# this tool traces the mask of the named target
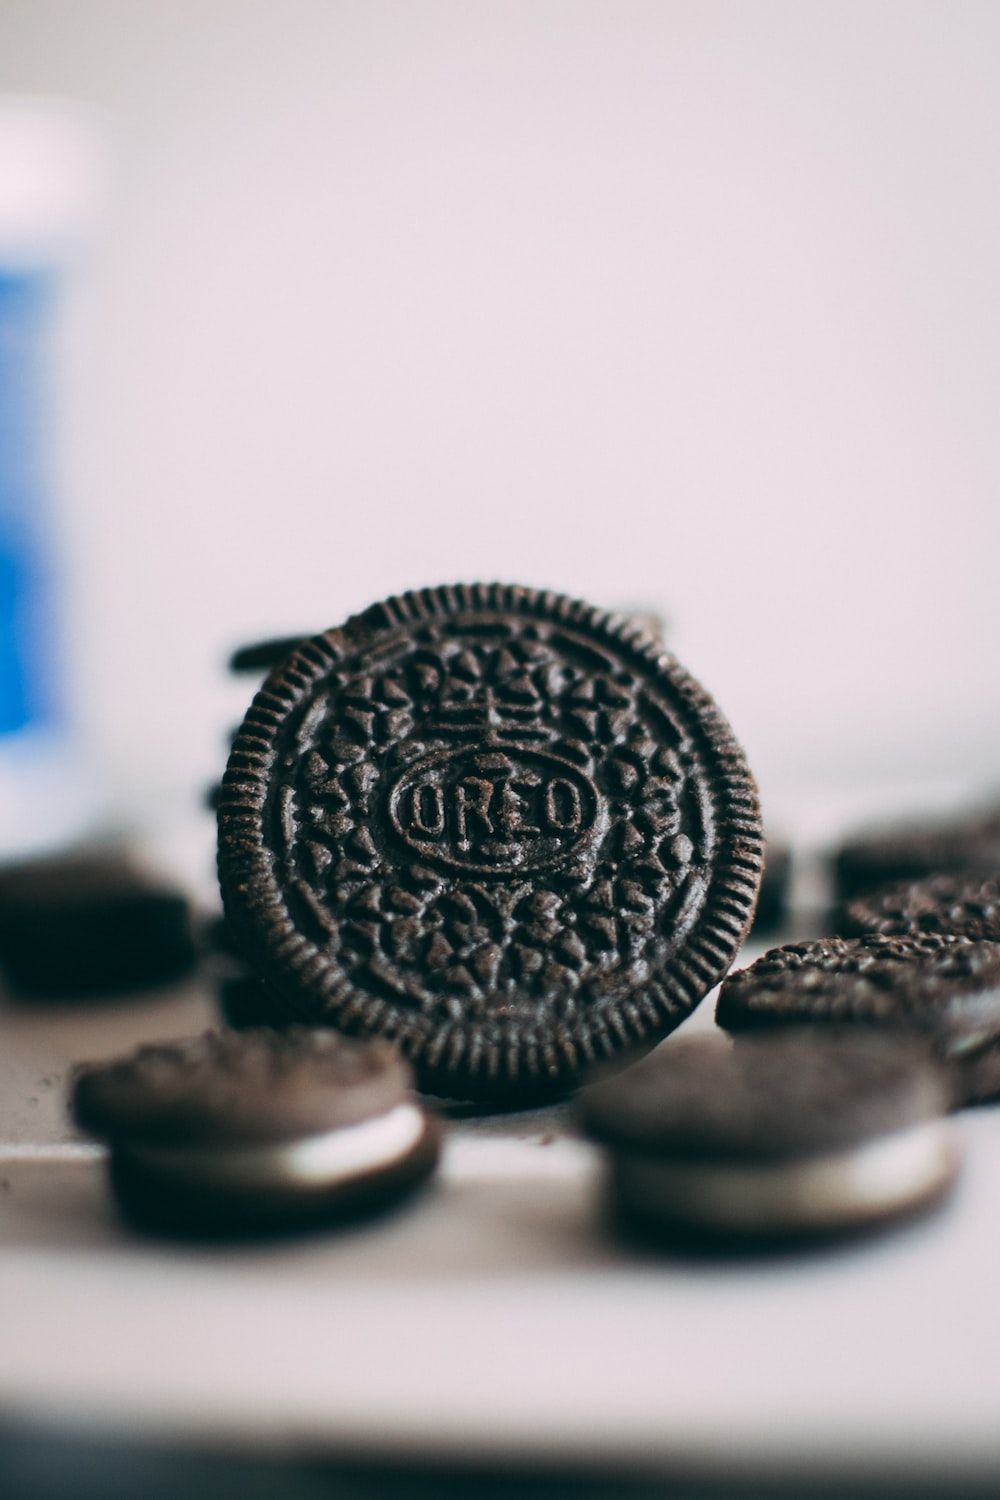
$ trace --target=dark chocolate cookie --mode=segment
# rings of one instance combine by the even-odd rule
[[[756,912],[753,924],[753,934],[757,936],[778,930],[788,919],[792,861],[789,846],[766,836],[764,850],[764,865]]]
[[[146,1226],[182,1233],[257,1230],[328,1219],[391,1197],[418,1181],[432,1168],[438,1149],[438,1127],[410,1095],[411,1072],[389,1043],[352,1041],[331,1031],[296,1028],[281,1034],[265,1031],[206,1035],[186,1042],[144,1047],[123,1060],[78,1070],[72,1101],[74,1117],[83,1129],[110,1142],[112,1183],[127,1215]]]
[[[771,950],[750,967],[728,976],[720,992],[716,1014],[717,1024],[733,1032],[787,1022],[862,1022],[915,1029],[927,1033],[945,1054],[1000,1034],[1000,944],[945,936],[916,934],[891,937],[828,938]]]
[[[442,587],[389,600],[300,647],[258,692],[230,758],[219,811],[219,871],[226,911],[244,951],[296,1018],[397,1040],[427,1088],[449,1096],[506,1098],[567,1088],[595,1061],[651,1044],[679,1023],[729,966],[751,919],[760,872],[760,823],[755,787],[737,743],[714,704],[667,652],[633,623],[561,596],[512,585]]]
[[[220,1015],[227,1026],[235,1030],[256,1029],[262,1027],[275,1027],[282,1010],[264,981],[254,974],[246,972],[224,974],[216,983],[216,994]]]
[[[671,1041],[630,1069],[587,1090],[580,1103],[583,1128],[612,1152],[614,1206],[629,1225],[657,1233],[679,1226],[713,1235],[763,1237],[835,1232],[908,1212],[937,1198],[953,1178],[958,1160],[953,1131],[945,1118],[951,1097],[942,1072],[918,1040],[830,1029],[826,1033],[793,1031],[730,1042],[709,1035]]]
[[[713,1033],[672,1039],[631,1067],[588,1087],[580,1097],[580,1114],[587,1133],[604,1144],[686,1160],[776,1162],[847,1149],[882,1134],[909,1127],[947,1112],[949,1097],[941,1072],[920,1040],[838,1028],[819,1033],[811,1028],[791,1027],[781,1032],[732,1040]]]
[[[193,969],[196,955],[189,904],[183,893],[140,870],[123,851],[84,848],[0,870],[0,969],[10,990],[24,996],[65,998],[143,988],[172,981]]]
[[[307,637],[303,635],[267,639],[246,644],[235,651],[230,658],[228,664],[229,671],[234,674],[250,674],[263,676],[288,657]]]
[[[849,903],[839,926],[843,936],[890,935],[921,933],[962,936],[1000,942],[1000,880],[941,875],[927,880],[880,888]]]
[[[983,815],[949,822],[915,824],[862,835],[845,842],[834,855],[833,866],[837,897],[842,904],[877,887],[926,879],[941,874],[949,874],[1000,878],[1000,819]]]
[[[73,1092],[73,1116],[82,1129],[117,1144],[180,1146],[238,1145],[295,1138],[355,1124],[406,1099],[411,1074],[395,1048],[382,1041],[359,1042],[332,1031],[297,1027],[279,1033],[266,1028],[242,1033],[212,1032],[184,1041],[145,1045],[120,1060],[79,1068]]]

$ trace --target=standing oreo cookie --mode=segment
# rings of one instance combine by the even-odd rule
[[[760,822],[755,787],[733,735],[713,703],[663,648],[632,623],[561,596],[510,585],[443,587],[391,599],[301,646],[257,694],[229,760],[219,811],[219,871],[226,911],[241,947],[293,1017],[399,1041],[425,1087],[460,1098],[512,1098],[568,1088],[596,1061],[652,1044],[679,1023],[728,968],[752,916],[760,869]]]
[[[125,1215],[142,1227],[180,1234],[247,1233],[336,1220],[397,1198],[427,1175],[437,1159],[438,1127],[409,1094],[410,1072],[393,1048],[383,1043],[350,1041],[332,1032],[295,1030],[283,1034],[267,1031],[206,1035],[186,1042],[144,1047],[125,1059],[79,1071],[71,1104],[78,1125],[110,1143],[112,1184]]]
[[[965,936],[969,938],[1000,941],[1000,879],[941,875],[927,880],[880,888],[849,903],[839,925],[843,936],[885,935],[889,936],[916,933]]]
[[[612,1153],[613,1204],[625,1223],[648,1234],[672,1236],[679,1229],[711,1237],[769,1239],[839,1232],[914,1210],[936,1199],[954,1177],[958,1158],[952,1127],[945,1118],[949,1096],[941,1075],[919,1043],[871,1034],[787,1032],[779,1036],[757,1037],[731,1044],[718,1037],[702,1036],[670,1042],[632,1068],[587,1090],[580,1104],[584,1128]]]
[[[1000,944],[953,937],[915,934],[890,937],[828,938],[772,950],[751,966],[729,976],[721,988],[716,1015],[719,1025],[734,1033],[792,1023],[865,1023],[920,1032],[952,1067],[953,1087],[957,1104],[987,1098],[989,1069],[974,1060],[1000,1042]]]

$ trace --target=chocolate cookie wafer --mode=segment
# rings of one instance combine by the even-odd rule
[[[1000,1039],[1000,944],[948,936],[914,935],[822,939],[772,950],[751,966],[729,976],[721,988],[715,1016],[720,1026],[734,1033],[796,1023],[849,1023],[909,1030],[922,1034],[951,1068],[956,1104],[984,1098],[986,1071],[977,1065],[973,1083],[973,1059]]]
[[[281,1013],[263,980],[251,973],[238,971],[222,975],[216,980],[215,991],[220,1016],[227,1026],[235,1030],[256,1029],[262,1027],[275,1027],[276,1019]]]
[[[789,893],[791,881],[792,857],[788,845],[770,837],[765,838],[764,865],[753,929],[754,936],[776,932],[786,921],[789,914]]]
[[[669,1042],[628,1070],[585,1090],[580,1105],[583,1128],[611,1153],[613,1207],[627,1224],[657,1238],[682,1229],[709,1237],[769,1239],[845,1231],[911,1212],[936,1200],[953,1179],[958,1159],[954,1130],[945,1117],[950,1098],[941,1071],[918,1042],[875,1032],[789,1031],[732,1042],[704,1035]]]
[[[947,874],[1000,878],[1000,819],[983,815],[953,821],[900,826],[857,836],[845,842],[833,856],[833,871],[838,899],[843,904],[875,888]]]
[[[941,875],[923,881],[903,883],[874,890],[848,904],[839,924],[840,933],[845,936],[883,935],[888,936],[916,933],[960,936],[1000,942],[1000,879]]]
[[[235,1234],[329,1222],[393,1200],[425,1177],[436,1162],[438,1127],[410,1094],[411,1073],[394,1048],[385,1043],[351,1041],[333,1032],[299,1029],[280,1034],[270,1031],[212,1034],[178,1043],[144,1047],[124,1059],[79,1070],[71,1103],[78,1126],[110,1143],[112,1184],[125,1215],[142,1227],[180,1234]]]
[[[141,869],[125,850],[86,847],[0,869],[0,974],[9,990],[25,997],[71,998],[146,988],[176,980],[194,968],[196,953],[189,903],[182,891]]]
[[[235,675],[256,675],[262,677],[291,654],[307,636],[300,635],[268,638],[243,645],[233,652],[228,663],[228,670]]]
[[[303,645],[272,674],[251,707],[230,758],[219,809],[219,871],[226,912],[242,949],[273,991],[284,1016],[399,1041],[425,1088],[447,1097],[507,1099],[567,1089],[598,1061],[648,1047],[680,1022],[729,966],[751,920],[760,872],[760,820],[754,784],[731,731],[710,698],[657,642],[629,621],[561,596],[503,584],[436,588],[391,599]]]

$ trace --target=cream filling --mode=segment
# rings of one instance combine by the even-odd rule
[[[336,1186],[403,1158],[418,1144],[425,1129],[425,1116],[414,1103],[402,1103],[383,1115],[361,1123],[295,1141],[236,1147],[130,1148],[128,1155],[135,1163],[190,1184],[236,1190],[304,1189]]]
[[[954,1132],[946,1120],[934,1120],[845,1151],[805,1162],[799,1161],[761,1166],[728,1164],[663,1162],[630,1154],[617,1158],[615,1170],[616,1190],[625,1206],[643,1214],[678,1219],[700,1227],[749,1231],[831,1227],[903,1209],[945,1185],[955,1173],[959,1157]]]

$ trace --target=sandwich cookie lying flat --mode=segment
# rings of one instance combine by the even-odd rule
[[[178,979],[195,967],[196,953],[189,904],[183,893],[141,868],[127,850],[84,846],[58,855],[0,868],[0,971],[7,986],[18,995],[68,999],[148,988]]]
[[[848,903],[838,928],[843,936],[883,935],[888,936],[917,933],[960,936],[1000,942],[1000,876],[992,878],[941,875],[922,881],[910,882],[879,888]]]
[[[914,934],[822,939],[772,950],[752,965],[729,976],[721,987],[716,1013],[717,1024],[734,1033],[792,1023],[870,1025],[920,1032],[949,1066],[955,1105],[986,1100],[993,1071],[986,1058],[976,1059],[1000,1041],[1000,944],[949,936]]]
[[[930,822],[892,827],[858,836],[845,842],[833,856],[833,869],[838,898],[843,903],[880,886],[926,879],[939,874],[976,875],[983,879],[1000,875],[1000,817],[995,810],[988,814],[972,815],[950,822]]]
[[[628,1225],[653,1236],[684,1231],[711,1238],[765,1240],[840,1232],[913,1211],[937,1199],[955,1176],[958,1158],[945,1081],[926,1049],[917,1040],[856,1033],[788,1033],[737,1040],[708,1036],[671,1041],[631,1068],[586,1090],[580,1104],[585,1131],[611,1151],[613,1208]]]
[[[410,1071],[393,1047],[379,1042],[353,1042],[327,1030],[279,1032],[266,1030],[205,1035],[188,1041],[142,1048],[124,1060],[78,1070],[71,1106],[78,1126],[110,1143],[112,1183],[126,1216],[145,1227],[180,1233],[239,1233],[333,1220],[392,1200],[424,1178],[436,1163],[439,1127],[410,1094]]]
[[[760,875],[761,833],[755,786],[732,733],[714,704],[658,642],[629,620],[555,594],[502,585],[441,587],[394,598],[301,645],[258,692],[232,750],[219,807],[219,872],[226,914],[247,959],[267,982],[280,1016],[396,1040],[427,1090],[447,1098],[507,1100],[567,1090],[597,1062],[651,1046],[680,1022],[727,970],[750,923]]]

